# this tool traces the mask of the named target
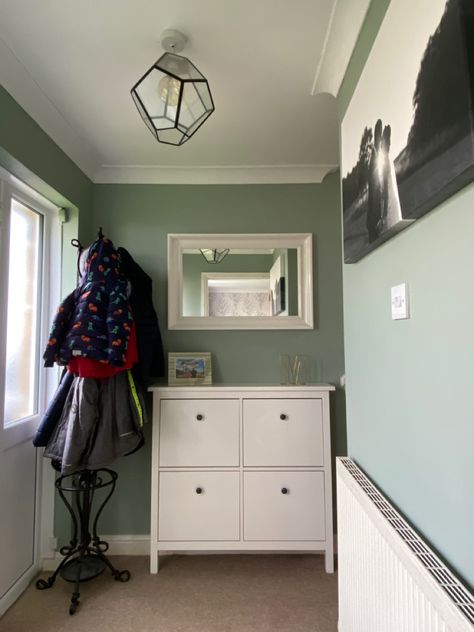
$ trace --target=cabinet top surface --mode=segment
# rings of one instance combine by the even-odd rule
[[[330,384],[322,383],[303,385],[260,384],[232,383],[218,383],[211,385],[194,385],[172,386],[161,383],[157,383],[149,386],[147,391],[171,394],[177,394],[181,392],[191,392],[195,393],[214,392],[262,392],[306,393],[334,391],[336,386]]]

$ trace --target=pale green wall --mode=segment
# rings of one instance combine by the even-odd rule
[[[474,415],[473,410],[474,306],[473,277],[474,263],[474,185],[471,185],[357,263],[344,266],[344,314],[347,397],[348,452],[467,583],[474,583],[473,529],[474,525]],[[340,94],[340,110],[344,111],[356,82],[388,2],[375,1]],[[412,316],[410,320],[392,322],[390,312],[390,287],[403,282],[409,283]]]
[[[94,211],[93,226],[102,225],[115,244],[125,246],[154,280],[154,300],[159,316],[166,351],[211,351],[213,355],[213,376],[215,382],[279,382],[279,355],[287,353],[307,353],[313,356],[317,365],[316,379],[338,384],[343,367],[341,248],[339,192],[338,176],[332,175],[320,185],[179,186],[169,185],[97,185],[94,190]],[[167,233],[236,232],[312,232],[314,236],[314,272],[316,329],[309,331],[166,331]],[[103,517],[101,533],[132,534],[149,533],[150,459],[150,427],[148,427],[146,448],[115,463],[120,478],[117,490]],[[332,401],[332,425],[336,454],[346,454],[344,395],[339,389]],[[65,526],[57,523],[58,534],[63,537]]]
[[[345,75],[337,97],[337,103],[339,112],[341,119],[352,97],[354,91],[379,28],[390,3],[390,0],[372,0],[365,19],[363,26],[359,35]]]
[[[18,104],[0,84],[0,164],[12,173],[59,206],[69,209],[70,222],[66,229],[67,237],[77,237],[77,230],[84,240],[90,232],[89,222],[91,210],[93,186],[91,181]]]

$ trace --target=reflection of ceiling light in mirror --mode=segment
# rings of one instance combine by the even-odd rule
[[[221,262],[226,256],[230,251],[229,249],[200,249],[201,253],[208,263],[213,264],[217,264]]]

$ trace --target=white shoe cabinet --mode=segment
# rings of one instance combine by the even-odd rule
[[[206,551],[285,551],[324,552],[326,572],[333,572],[333,534],[329,394],[335,387],[326,384],[307,386],[231,386],[153,387],[153,425],[151,511],[151,573],[158,573],[160,552]]]

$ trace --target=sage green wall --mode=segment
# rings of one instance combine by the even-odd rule
[[[82,240],[90,233],[90,220],[93,186],[92,182],[24,110],[18,104],[0,84],[0,164],[20,179],[54,203],[69,210],[70,222],[64,227],[68,237],[77,237],[77,230]]]
[[[474,185],[470,185],[356,264],[344,265],[344,315],[347,399],[348,452],[467,583],[474,584],[473,526],[474,522],[474,425],[473,421],[474,293],[471,288],[474,265]],[[361,69],[388,3],[384,0],[374,3],[340,93],[340,110],[345,110]],[[390,312],[390,287],[403,282],[408,282],[412,309],[412,319],[392,322]]]
[[[338,175],[331,175],[321,185],[239,185],[235,186],[113,185],[97,185],[94,189],[94,226],[102,225],[115,244],[125,246],[154,280],[154,300],[159,316],[166,351],[211,351],[213,355],[213,377],[215,382],[279,382],[279,354],[300,352],[313,355],[317,368],[316,379],[337,384],[344,370],[343,355],[340,209]],[[314,276],[316,329],[307,331],[166,331],[167,255],[167,233],[196,233],[237,232],[312,232],[314,236]],[[150,426],[148,426],[146,448],[117,462],[119,481],[116,493],[104,513],[101,532],[111,534],[149,534],[150,505]],[[338,454],[346,454],[344,395],[339,389],[332,401],[334,450]],[[59,536],[64,533],[64,525],[56,524]]]
[[[270,254],[264,255],[250,254],[242,255],[229,253],[218,266],[208,263],[201,254],[194,254],[188,253],[183,256],[183,314],[186,316],[201,316],[201,273],[206,272],[210,273],[215,272],[269,272],[274,258]]]

